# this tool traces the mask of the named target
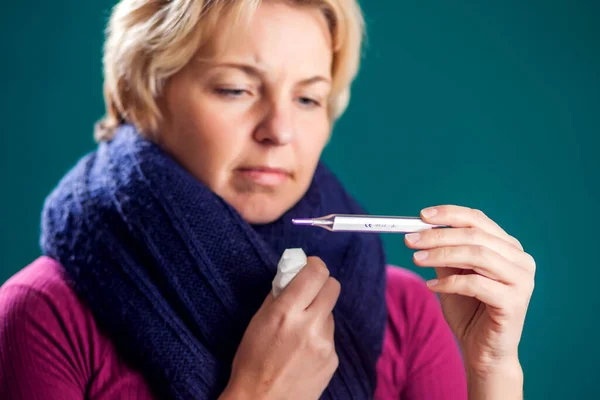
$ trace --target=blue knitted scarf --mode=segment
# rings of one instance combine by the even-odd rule
[[[307,255],[321,257],[341,284],[342,291],[334,312],[336,349],[341,363],[322,397],[330,399],[372,399],[376,381],[376,362],[381,352],[386,318],[385,293],[385,260],[380,238],[373,234],[333,233],[317,228],[296,227],[289,222],[295,217],[310,217],[336,213],[362,213],[360,206],[348,195],[334,175],[320,163],[304,197],[278,220],[267,225],[251,226],[227,203],[192,176],[156,145],[142,138],[132,126],[123,124],[112,141],[101,143],[95,151],[82,158],[49,195],[43,209],[41,244],[44,253],[62,263],[79,295],[91,310],[100,329],[111,338],[122,358],[141,372],[159,397],[181,399],[216,399],[227,383],[233,358],[246,327],[270,290],[279,257],[286,248],[303,248]]]

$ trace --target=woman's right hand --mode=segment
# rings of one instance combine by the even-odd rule
[[[270,292],[263,304],[252,319],[244,335],[233,362],[231,378],[227,387],[220,399],[318,399],[328,384],[337,368],[339,362],[334,345],[334,322],[332,311],[340,293],[340,283],[330,276],[327,267],[319,258],[309,257],[306,265],[276,299]]]

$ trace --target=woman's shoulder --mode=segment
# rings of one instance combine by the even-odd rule
[[[466,399],[466,387],[462,359],[458,345],[444,317],[439,300],[436,294],[430,291],[422,277],[411,270],[394,266],[387,266],[386,303],[388,313],[383,352],[378,365],[379,379],[376,398],[399,398],[399,394],[403,393],[409,398],[429,398],[439,400]]]
[[[65,272],[59,263],[48,257],[42,256],[18,272],[6,281],[0,288],[0,318],[4,321],[10,323],[11,327],[19,331],[36,332],[43,329],[50,330],[54,329],[56,324],[60,324],[60,332],[65,335],[78,334],[84,327],[88,329],[94,328],[92,315],[80,301],[75,292],[71,287]]]
[[[429,290],[423,278],[416,273],[408,269],[391,265],[388,265],[386,269],[386,276],[387,280],[386,287],[386,300],[388,307],[388,311],[394,314],[401,313],[407,315],[420,309],[432,302],[435,309],[438,305],[437,296]]]
[[[455,339],[447,323],[443,314],[439,297],[429,289],[423,277],[412,271],[404,268],[393,266],[387,266],[386,301],[388,316],[388,325],[396,335],[395,342],[400,344],[404,353],[408,356],[421,346],[425,345],[430,340],[439,340],[444,337],[445,342],[449,343]]]
[[[424,344],[427,339],[424,335],[432,332],[432,328],[439,332],[448,332],[449,328],[443,316],[439,299],[436,294],[429,290],[423,278],[413,271],[392,265],[387,266],[386,301],[388,316],[388,326],[394,334],[394,342],[398,344],[399,351],[403,353],[405,357],[409,357],[412,350]]]
[[[3,284],[0,288],[0,293],[3,299],[7,296],[23,300],[31,301],[33,299],[21,298],[24,293],[32,292],[49,295],[56,294],[63,295],[68,294],[71,290],[68,285],[64,273],[60,264],[51,258],[45,256],[41,256],[30,264],[16,273]]]
[[[48,399],[61,398],[80,398],[85,395],[95,399],[97,393],[110,393],[111,389],[124,378],[130,383],[136,374],[131,372],[123,376],[123,369],[109,340],[100,333],[88,308],[80,300],[73,289],[65,272],[59,263],[48,257],[40,257],[14,275],[0,287],[0,370],[4,370],[6,374],[0,374],[0,396],[32,398],[41,396]],[[139,381],[135,386],[144,386]]]
[[[74,292],[69,286],[68,281],[60,265],[49,257],[40,257],[7,280],[0,288],[0,315],[3,321],[9,321],[14,329],[24,329],[32,325],[45,326],[53,320],[62,319],[69,314],[70,322],[77,324],[80,318],[86,318],[85,308],[79,302]],[[14,314],[20,317],[13,320]]]
[[[396,291],[409,288],[419,290],[426,286],[425,281],[420,275],[406,268],[400,267],[393,265],[387,265],[386,270],[386,274],[388,282],[387,285],[388,288]]]

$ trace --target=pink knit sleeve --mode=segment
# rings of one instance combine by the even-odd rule
[[[466,378],[461,353],[454,336],[443,316],[438,297],[427,288],[423,279],[413,272],[399,268],[390,268],[388,275],[387,302],[389,315],[388,319],[396,338],[399,353],[403,362],[402,371],[401,398],[405,400],[467,400]]]
[[[87,381],[91,373],[92,366],[83,356],[89,341],[85,334],[74,329],[81,320],[85,320],[76,307],[69,307],[70,303],[77,303],[69,298],[69,291],[60,288],[67,285],[50,276],[52,271],[37,268],[42,275],[32,276],[33,268],[28,267],[13,277],[0,288],[0,399],[42,399],[46,400],[83,399],[85,394]]]
[[[0,288],[0,399],[31,400],[118,400],[151,400],[153,396],[142,375],[122,362],[109,339],[98,330],[92,315],[69,285],[68,278],[59,264],[50,258],[41,257],[17,273]]]

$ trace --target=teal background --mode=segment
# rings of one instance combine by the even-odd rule
[[[380,0],[364,2],[369,34],[365,57],[348,111],[338,124],[324,157],[356,196],[375,214],[417,215],[421,208],[443,202],[480,208],[521,241],[538,262],[536,285],[521,345],[521,359],[525,373],[525,399],[597,399],[600,351],[598,340],[598,238],[600,191],[600,163],[598,158],[600,123],[600,1],[504,1],[490,6],[473,1],[404,1]],[[65,1],[55,2],[9,2],[0,14],[0,74],[3,84],[0,99],[0,191],[0,283],[38,256],[39,215],[44,197],[80,156],[94,148],[92,125],[103,113],[101,57],[103,30],[113,1]],[[390,262],[416,270],[400,236],[386,235],[385,242]],[[432,277],[431,270],[417,270],[426,278]]]

